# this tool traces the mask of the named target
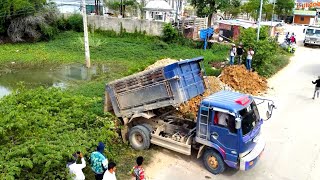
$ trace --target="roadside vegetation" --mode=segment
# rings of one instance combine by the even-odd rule
[[[240,36],[239,42],[243,43],[246,50],[248,50],[251,46],[255,52],[252,63],[253,67],[258,73],[260,75],[268,78],[275,74],[287,65],[291,56],[288,52],[282,49],[274,39],[270,37],[268,31],[270,30],[264,26],[261,30],[258,43],[256,40],[257,36],[256,29],[251,28],[247,29],[241,31]]]

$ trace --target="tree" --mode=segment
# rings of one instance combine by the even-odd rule
[[[192,5],[197,8],[197,15],[201,17],[205,17],[208,16],[208,26],[211,26],[211,21],[213,13],[216,13],[218,9],[219,10],[224,9],[229,6],[230,6],[230,1],[228,0],[191,0],[191,5]]]
[[[107,7],[111,9],[119,12],[119,14],[123,13],[122,14],[124,18],[125,16],[126,9],[132,12],[137,10],[138,8],[139,10],[139,6],[136,0],[123,0],[122,3],[122,13],[121,10],[121,1],[119,0],[104,0],[105,3]]]
[[[236,17],[239,13],[240,15],[241,9],[241,1],[239,0],[231,0],[230,5],[228,6],[224,9],[223,10],[225,11],[225,15],[227,15],[228,14],[234,16],[232,17]]]
[[[286,17],[292,14],[295,4],[296,3],[292,0],[277,0],[276,2],[275,11],[277,15]]]
[[[249,14],[256,20],[258,20],[259,13],[260,9],[260,0],[249,0],[249,2],[244,4],[241,8],[242,12]],[[263,14],[267,14],[265,15],[268,16],[270,10],[270,6],[268,2],[268,0],[263,0]],[[271,12],[272,14],[272,10],[271,8]]]

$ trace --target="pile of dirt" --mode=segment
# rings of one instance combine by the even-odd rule
[[[156,68],[165,66],[171,64],[176,63],[174,62],[178,62],[178,60],[173,60],[175,59],[166,58],[168,59],[162,59],[157,61],[153,64],[147,67],[145,70],[148,70]]]
[[[249,72],[243,65],[239,66],[238,65],[234,66],[229,66],[223,69],[222,73],[220,78],[222,82],[228,85],[233,88],[233,89],[241,92],[250,94],[254,95],[258,95],[263,93],[267,91],[268,87],[267,85],[267,81],[265,78],[261,77],[255,72]]]
[[[205,81],[206,89],[204,93],[191,99],[178,107],[178,114],[183,117],[191,119],[195,119],[197,115],[199,106],[202,100],[206,97],[212,94],[221,90],[231,90],[231,88],[222,83],[219,79],[219,78],[212,76],[208,76],[204,79]]]

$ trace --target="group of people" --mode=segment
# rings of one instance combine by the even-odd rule
[[[104,154],[105,145],[101,142],[100,141],[97,147],[97,150],[91,153],[90,158],[90,162],[91,170],[94,172],[96,180],[116,180],[116,176],[115,173],[117,168],[116,167],[116,163],[114,162],[108,162],[108,160]],[[85,176],[82,170],[82,169],[86,167],[86,162],[81,152],[78,152],[73,154],[72,158],[68,160],[67,167],[69,170],[70,175],[71,175],[73,180],[84,180]],[[136,180],[145,180],[144,171],[142,167],[142,165],[144,160],[142,156],[139,156],[136,160],[136,165],[131,169],[130,173],[133,179]],[[77,164],[77,160],[80,158],[81,160],[81,164]]]
[[[250,47],[248,50],[248,51],[245,51],[241,43],[236,49],[236,45],[234,44],[233,44],[230,50],[230,65],[234,65],[234,61],[236,56],[237,58],[239,66],[242,62],[242,56],[243,56],[245,52],[247,52],[246,62],[246,66],[247,70],[251,71],[252,69],[252,62],[253,56],[255,52],[254,52],[253,48]]]
[[[291,34],[291,36],[290,36],[290,32],[287,32],[286,37],[285,35],[285,39],[288,45],[289,44],[296,44],[296,37],[294,33]]]

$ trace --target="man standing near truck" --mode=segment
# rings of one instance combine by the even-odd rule
[[[95,175],[96,180],[102,180],[105,171],[108,167],[108,159],[105,157],[104,152],[105,147],[104,143],[100,142],[99,143],[97,147],[97,151],[92,152],[90,156],[91,168]]]
[[[319,99],[319,95],[320,91],[319,93],[320,89],[320,76],[317,77],[319,78],[315,81],[312,81],[313,84],[317,84],[315,86],[314,94],[312,99],[315,99],[315,96],[317,92],[317,96]]]
[[[240,65],[242,60],[242,56],[244,52],[243,48],[241,42],[237,49],[238,63],[238,65]]]

